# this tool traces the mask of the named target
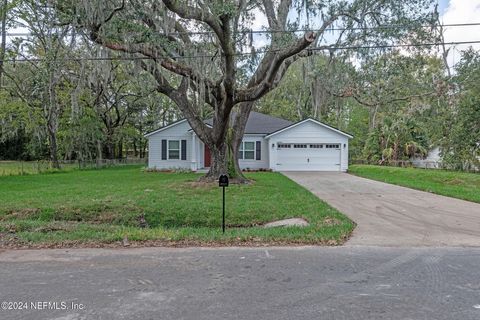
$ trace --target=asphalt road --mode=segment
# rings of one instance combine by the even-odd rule
[[[350,247],[303,247],[299,248],[265,248],[177,249],[157,248],[108,250],[102,249],[5,251],[0,253],[0,301],[36,303],[37,309],[0,311],[0,319],[116,319],[190,319],[194,320],[237,319],[357,319],[463,319],[480,319],[480,248],[418,248]],[[57,302],[59,308],[65,303],[67,310],[47,310],[42,302]],[[71,310],[72,301],[81,310]]]
[[[480,204],[411,189],[362,178],[344,173],[322,172],[284,172],[285,175],[308,189],[317,196],[348,216],[358,224],[347,245],[404,246],[473,246],[480,247]]]

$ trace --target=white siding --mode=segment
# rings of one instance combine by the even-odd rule
[[[277,144],[279,143],[331,143],[340,144],[340,171],[347,171],[348,167],[348,137],[320,125],[312,121],[307,121],[303,123],[279,133],[269,138],[268,145],[270,146],[270,168],[277,171],[282,170],[281,166],[276,164],[281,163],[281,160],[276,158],[278,157]],[[275,148],[271,148],[271,144],[275,144]]]
[[[247,169],[245,168],[256,169],[269,169],[269,159],[268,144],[263,135],[248,135],[248,134],[244,136],[243,141],[252,142],[261,141],[261,160],[239,160],[239,164],[241,169]]]
[[[204,163],[205,155],[205,144],[197,137],[198,148],[199,151],[197,155],[199,163],[198,166],[199,169],[204,167],[205,161]]]
[[[345,172],[348,170],[349,156],[349,140],[347,137],[346,139],[341,146],[342,151],[341,152],[341,171]]]
[[[162,169],[179,168],[191,169],[192,132],[187,131],[191,128],[186,120],[180,123],[164,130],[154,134],[148,137],[149,141],[149,156],[148,167],[152,168]],[[187,160],[161,160],[161,142],[163,139],[170,140],[187,140]]]

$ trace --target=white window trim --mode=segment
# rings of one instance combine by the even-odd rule
[[[170,139],[172,140],[167,140],[167,159],[170,160],[174,160],[181,161],[181,139]],[[178,142],[178,150],[179,151],[178,158],[170,158],[170,150],[177,150],[177,149],[170,149],[170,141],[174,141]]]
[[[242,141],[239,150],[240,155],[241,153],[241,157],[239,157],[239,160],[248,161],[256,161],[257,152],[256,151],[256,145],[257,141]],[[253,151],[254,155],[253,154],[253,159],[245,159],[245,151],[249,151],[249,152]],[[245,150],[245,143],[253,143],[253,150]]]

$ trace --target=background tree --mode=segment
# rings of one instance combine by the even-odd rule
[[[459,85],[458,102],[454,107],[452,112],[448,114],[449,119],[443,118],[444,122],[451,123],[451,126],[447,126],[445,133],[441,140],[442,156],[447,165],[451,165],[453,168],[467,170],[480,168],[480,54],[471,49],[464,52],[461,60],[456,68],[457,74],[454,81]]]
[[[57,136],[60,116],[65,105],[59,96],[59,90],[65,87],[65,67],[63,63],[68,51],[67,36],[72,27],[67,26],[60,26],[57,22],[55,11],[49,5],[49,1],[39,1],[23,0],[17,2],[13,10],[18,18],[17,24],[26,28],[33,36],[16,41],[16,55],[23,58],[30,56],[42,56],[42,63],[37,64],[33,63],[27,68],[32,73],[28,76],[32,81],[28,87],[12,74],[4,71],[5,75],[9,77],[14,85],[14,93],[33,109],[33,113],[38,114],[38,110],[41,110],[43,130],[48,138],[48,144],[50,159],[54,168],[59,168]]]

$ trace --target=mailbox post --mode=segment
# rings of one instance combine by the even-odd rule
[[[228,187],[229,183],[229,180],[227,175],[221,175],[219,178],[219,187],[222,187],[223,189],[223,194],[222,219],[222,230],[224,234],[225,232],[225,187]]]

